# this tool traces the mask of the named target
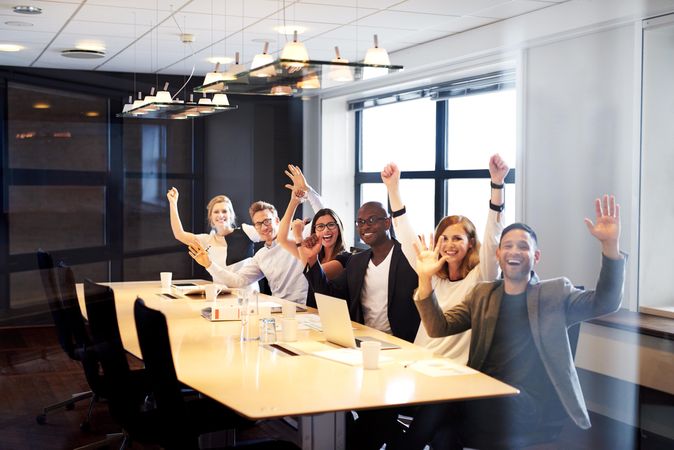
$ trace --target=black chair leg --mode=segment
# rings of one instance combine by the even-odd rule
[[[67,410],[72,410],[76,402],[88,399],[94,395],[92,391],[88,391],[83,393],[73,394],[71,398],[45,407],[43,409],[42,414],[39,414],[36,418],[37,423],[42,425],[46,423],[46,415],[50,412],[59,409],[64,408]]]

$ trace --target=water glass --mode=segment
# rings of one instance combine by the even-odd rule
[[[242,292],[242,297],[240,301],[241,329],[241,341],[254,341],[259,340],[259,312],[257,292],[254,291],[250,292]]]
[[[276,342],[276,323],[274,318],[270,317],[264,317],[259,320],[260,328],[260,344],[270,344]]]

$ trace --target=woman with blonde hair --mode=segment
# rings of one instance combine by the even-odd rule
[[[233,267],[233,271],[245,264],[246,259],[253,256],[254,252],[253,243],[259,241],[259,237],[253,226],[244,223],[241,227],[236,227],[236,219],[231,200],[224,195],[217,195],[210,200],[207,206],[207,219],[211,229],[210,233],[195,234],[184,230],[179,216],[178,207],[179,191],[173,186],[167,193],[170,209],[170,223],[175,238],[188,246],[196,240],[208,252],[210,259],[222,266]]]
[[[414,298],[427,298],[433,291],[443,311],[462,301],[474,286],[481,281],[490,281],[496,279],[498,272],[498,262],[496,258],[496,250],[499,238],[504,226],[504,182],[509,168],[499,155],[495,154],[490,158],[489,169],[491,180],[491,195],[486,228],[482,244],[477,237],[474,223],[464,216],[454,215],[445,217],[438,223],[434,235],[431,235],[432,248],[439,247],[438,259],[443,259],[444,263],[432,277],[419,277],[419,285]],[[414,247],[418,240],[418,236],[412,228],[399,192],[400,171],[396,165],[391,163],[382,170],[381,177],[387,188],[392,211],[394,229],[410,265],[415,269],[416,263],[416,253]],[[414,342],[433,351],[463,364],[467,364],[470,339],[470,331],[455,335],[441,338],[430,338],[421,323]]]

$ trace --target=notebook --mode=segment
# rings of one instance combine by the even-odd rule
[[[322,294],[315,293],[317,305],[323,331],[327,341],[340,346],[348,348],[355,348],[360,346],[360,342],[365,341],[376,341],[381,343],[381,349],[394,349],[401,348],[397,345],[376,338],[364,336],[355,338],[348,309],[347,303],[344,299],[337,298]]]

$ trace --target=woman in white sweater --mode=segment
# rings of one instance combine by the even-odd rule
[[[433,246],[440,246],[439,258],[444,259],[445,263],[440,271],[430,279],[420,279],[418,288],[415,294],[428,296],[434,291],[441,308],[445,310],[460,302],[478,282],[495,280],[498,273],[498,263],[495,254],[501,232],[504,226],[504,181],[510,167],[496,154],[490,158],[489,167],[492,187],[488,213],[488,218],[482,245],[477,237],[474,224],[466,217],[457,215],[447,216],[439,222],[434,233]],[[381,177],[387,188],[391,207],[395,232],[410,265],[414,268],[416,263],[416,253],[413,246],[418,240],[418,235],[412,228],[399,192],[400,171],[396,165],[391,163],[382,170]],[[468,358],[470,336],[470,330],[457,335],[440,338],[430,338],[421,324],[414,342],[439,354],[466,365]]]

